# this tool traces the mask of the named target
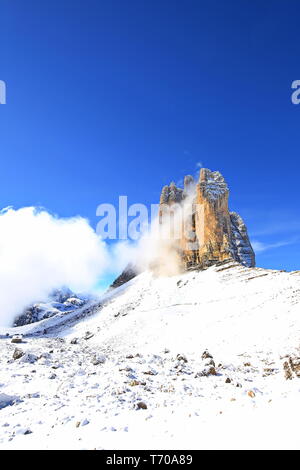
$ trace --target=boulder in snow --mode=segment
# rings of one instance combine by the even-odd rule
[[[20,360],[20,362],[24,363],[28,363],[32,364],[36,362],[38,360],[38,356],[37,356],[34,354],[26,352]]]
[[[92,364],[95,365],[97,365],[105,363],[106,359],[106,356],[102,354],[101,354],[94,356],[94,357],[92,361]]]
[[[21,335],[14,335],[12,338],[11,343],[16,344],[22,343],[23,339],[23,336]]]
[[[18,348],[15,348],[13,355],[13,359],[15,360],[20,359],[23,355],[24,357],[24,351]]]

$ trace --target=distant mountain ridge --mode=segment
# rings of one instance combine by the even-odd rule
[[[89,299],[73,293],[69,288],[62,288],[60,289],[56,289],[51,293],[47,302],[38,302],[28,307],[15,319],[14,324],[15,327],[21,326],[33,323],[52,317],[57,314],[63,312],[72,312],[77,309],[83,307]]]

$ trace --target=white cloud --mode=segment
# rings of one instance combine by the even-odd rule
[[[259,253],[272,249],[280,248],[281,247],[290,245],[296,243],[296,240],[282,241],[281,241],[274,243],[266,243],[255,240],[254,239],[251,243],[253,248],[256,253]]]
[[[101,241],[85,219],[79,217],[66,219],[60,219],[53,216],[44,210],[37,211],[33,206],[16,210],[9,208],[0,212],[0,324],[4,326],[11,325],[16,315],[22,312],[23,308],[36,301],[46,298],[52,289],[65,285],[78,292],[87,291],[92,289],[102,273],[107,269],[109,259],[105,243]]]

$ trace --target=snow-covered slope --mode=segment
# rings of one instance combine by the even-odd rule
[[[60,315],[25,327],[1,330],[0,407],[0,448],[107,448],[111,449],[158,448],[299,448],[298,436],[300,384],[298,376],[299,338],[300,272],[290,273],[245,267],[232,262],[199,272],[193,271],[175,277],[155,278],[147,271],[125,285],[107,294],[96,304],[77,310],[76,315]],[[25,333],[23,344],[14,345],[6,334]],[[16,345],[25,355],[17,359],[12,359]]]

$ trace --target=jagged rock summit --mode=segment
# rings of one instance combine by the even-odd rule
[[[163,187],[160,199],[159,223],[163,225],[166,217],[170,217],[170,212],[178,210],[178,206],[187,205],[187,214],[180,222],[181,235],[174,246],[180,256],[184,268],[199,267],[206,267],[221,261],[232,259],[248,267],[255,267],[255,255],[248,236],[246,226],[240,216],[234,212],[230,212],[228,206],[229,190],[226,182],[220,172],[202,168],[198,182],[191,176],[186,176],[184,180],[184,189],[177,188],[175,183]]]

